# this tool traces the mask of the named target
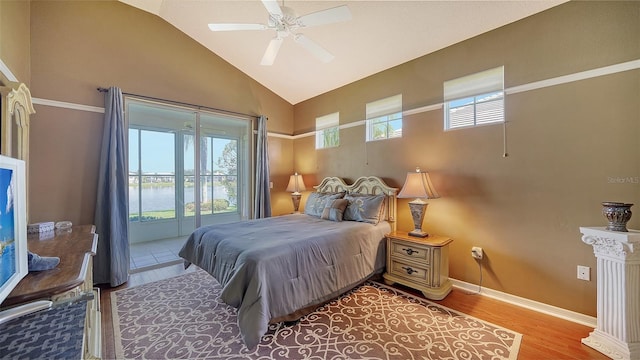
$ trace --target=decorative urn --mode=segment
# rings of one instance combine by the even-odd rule
[[[608,224],[606,230],[614,231],[627,232],[626,223],[630,220],[632,213],[630,209],[633,204],[624,203],[616,202],[603,202],[602,205],[603,206],[602,210],[603,214],[608,220]]]

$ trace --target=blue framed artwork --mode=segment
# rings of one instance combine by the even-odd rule
[[[8,296],[13,289],[28,272],[27,255],[26,193],[25,161],[10,158],[5,156],[0,156],[0,303]]]

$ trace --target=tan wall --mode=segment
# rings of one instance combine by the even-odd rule
[[[341,147],[315,151],[313,136],[294,140],[294,167],[317,182],[324,176],[333,175],[352,180],[363,175],[378,175],[393,186],[402,187],[406,173],[418,166],[429,171],[441,198],[430,201],[424,226],[428,231],[452,236],[450,274],[455,279],[477,284],[480,278],[479,266],[470,255],[471,246],[484,247],[483,286],[589,315],[596,315],[596,263],[592,248],[581,242],[580,226],[605,226],[600,201],[622,201],[640,204],[640,69],[505,96],[508,157],[503,157],[503,126],[497,125],[444,132],[442,109],[405,116],[402,138],[365,144],[364,125],[340,130]],[[339,111],[341,124],[363,120],[367,102],[402,93],[404,110],[442,102],[442,82],[504,64],[506,88],[640,58],[640,2],[571,2],[388,70],[294,106],[295,135],[313,130],[315,117]],[[410,199],[399,199],[399,229],[412,229],[412,223],[407,204]],[[575,279],[578,264],[590,266],[593,281],[587,282]],[[640,216],[633,216],[629,228],[640,228]],[[628,180],[621,182],[610,180],[619,177]]]
[[[293,129],[293,106],[256,82],[160,18],[116,1],[31,1],[31,59],[32,79],[31,90],[33,97],[99,107],[104,107],[103,95],[95,88],[114,86],[120,87],[124,92],[184,102],[255,115],[264,114],[269,117],[268,131],[291,134]],[[102,131],[102,114],[38,105],[31,124],[30,201],[30,221],[57,221],[65,219],[78,223],[93,223],[98,164]],[[271,156],[271,174],[274,180],[275,213],[282,213],[290,210],[279,205],[281,197],[285,196],[286,177],[291,172],[292,164],[291,149],[293,140],[269,138],[270,153],[280,149],[284,156]]]
[[[340,148],[315,151],[313,136],[294,140],[270,137],[271,176],[274,183],[273,214],[291,212],[290,195],[283,190],[292,170],[302,173],[309,187],[327,175],[338,175],[350,180],[367,173],[380,176],[393,186],[401,187],[406,172],[418,166],[429,171],[442,198],[430,201],[425,229],[452,236],[451,277],[476,284],[479,278],[478,266],[469,255],[471,245],[482,246],[486,251],[483,286],[594,316],[596,283],[576,280],[576,264],[590,266],[595,276],[595,260],[591,248],[580,241],[579,226],[605,224],[598,203],[609,200],[640,203],[640,183],[612,182],[609,178],[640,178],[640,104],[640,70],[617,74],[506,96],[508,158],[502,158],[502,126],[442,132],[442,110],[419,113],[405,118],[403,138],[365,144],[363,126],[342,130]],[[16,36],[7,34],[7,10],[18,3],[0,1],[0,56],[21,80],[29,83],[34,97],[103,107],[102,95],[94,89],[99,86],[119,86],[126,92],[269,116],[269,131],[297,135],[313,129],[315,117],[340,110],[342,124],[364,119],[365,103],[402,92],[405,110],[442,102],[442,81],[504,64],[506,88],[514,86],[640,58],[640,4],[632,2],[572,2],[410,62],[297,105],[287,103],[157,17],[117,2],[33,1],[30,8],[31,51],[10,44]],[[80,224],[93,222],[102,114],[37,105],[32,125],[30,200],[31,221],[68,219]],[[399,228],[407,229],[412,225],[405,199],[399,200]],[[640,229],[640,216],[634,216],[628,226]],[[21,68],[31,57],[31,67]]]
[[[28,86],[30,83],[30,60],[29,56],[30,20],[30,10],[29,3],[25,1],[2,0],[0,3],[0,58],[18,80]]]

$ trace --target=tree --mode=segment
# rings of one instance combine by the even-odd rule
[[[227,192],[228,199],[232,204],[236,204],[237,196],[237,145],[237,141],[233,140],[227,143],[224,148],[221,157],[219,157],[217,163],[219,167],[223,171],[225,175],[221,181],[222,184]]]
[[[401,122],[402,118],[402,113],[396,113],[372,119],[371,118],[370,130],[371,140],[386,139],[401,136],[402,132],[402,126]],[[393,123],[395,123],[396,129],[394,128]]]
[[[335,147],[339,145],[339,127],[335,126],[337,127],[332,127],[317,131],[316,136],[318,146],[323,147],[321,148]]]

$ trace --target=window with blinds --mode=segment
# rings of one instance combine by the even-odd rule
[[[402,137],[402,94],[397,95],[371,102],[366,104],[366,141],[370,141]]]
[[[444,114],[445,130],[470,127],[504,122],[504,65],[496,68],[444,82]]]
[[[339,112],[334,113],[323,116],[316,118],[316,149],[330,148],[339,146]]]

